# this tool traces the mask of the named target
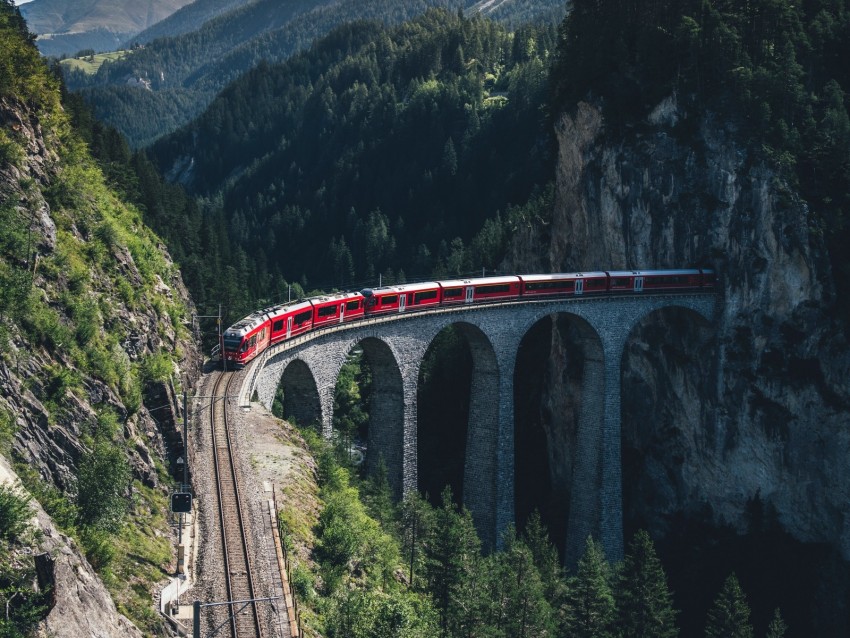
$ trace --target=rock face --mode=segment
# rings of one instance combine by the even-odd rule
[[[56,324],[75,325],[72,304],[83,298],[96,300],[91,340],[117,339],[107,353],[128,376],[149,357],[165,352],[183,352],[181,377],[186,388],[197,379],[200,355],[192,337],[179,329],[169,312],[180,313],[168,304],[177,300],[186,309],[193,305],[177,273],[168,283],[159,278],[147,284],[130,250],[115,239],[100,260],[108,269],[95,263],[84,276],[86,284],[71,289],[64,268],[69,236],[83,247],[93,240],[90,226],[98,217],[72,210],[52,211],[45,195],[49,188],[64,187],[58,139],[42,129],[37,109],[7,96],[0,99],[0,125],[15,140],[18,156],[0,160],[0,205],[12,223],[26,223],[26,247],[1,253],[2,265],[26,273],[26,294],[48,303],[23,306],[55,310]],[[154,398],[156,409],[176,405],[169,384],[138,384],[138,394],[125,393],[138,404],[129,409],[119,389],[126,380],[119,378],[110,383],[97,377],[98,366],[89,363],[87,370],[78,369],[80,344],[61,343],[55,328],[44,338],[35,337],[25,312],[15,320],[1,316],[3,333],[0,363],[0,417],[12,420],[10,449],[16,462],[47,484],[74,499],[78,467],[106,414],[116,425],[112,441],[120,440],[134,478],[149,488],[163,490],[156,465],[163,463],[175,419],[160,411],[154,418],[144,405],[145,394],[170,396],[170,402]],[[37,630],[43,636],[141,636],[131,622],[118,613],[102,581],[70,539],[59,532],[44,512],[38,509],[38,524],[43,534],[36,549],[45,555],[37,561],[41,588],[51,586],[54,593],[52,608]],[[137,289],[154,288],[131,305],[121,296],[116,280]],[[166,265],[171,261],[161,246]]]
[[[110,637],[114,636],[141,637],[141,633],[127,618],[120,614],[102,582],[71,539],[57,530],[51,519],[35,501],[30,502],[35,514],[32,520],[33,527],[38,531],[38,545],[34,550],[38,552],[35,558],[38,588],[42,591],[52,589],[51,608],[37,630],[38,637]],[[0,485],[10,485],[16,483],[17,477],[4,458],[0,455]]]
[[[574,113],[562,115],[556,127],[559,155],[549,257],[553,271],[697,267],[714,267],[720,275],[721,312],[712,326],[687,313],[662,312],[644,322],[631,336],[623,363],[623,403],[624,502],[627,519],[637,520],[657,536],[664,536],[672,514],[706,512],[712,521],[746,531],[748,504],[758,500],[775,510],[780,526],[800,542],[828,542],[850,561],[850,350],[834,309],[833,275],[815,221],[803,202],[770,168],[758,164],[734,141],[736,132],[706,117],[691,126],[688,140],[679,139],[676,124],[683,116],[672,97],[657,107],[644,127],[614,144],[607,140],[604,118],[596,107],[582,102]],[[575,427],[561,393],[553,383],[549,399],[549,442]],[[569,356],[557,338],[553,338],[553,361]]]

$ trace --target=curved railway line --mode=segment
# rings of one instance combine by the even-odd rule
[[[239,494],[239,488],[227,419],[226,400],[233,376],[233,372],[224,372],[219,375],[215,382],[213,396],[223,398],[212,400],[211,416],[213,456],[218,504],[227,599],[231,601],[249,601],[256,598],[248,545]],[[257,603],[231,604],[229,622],[233,638],[263,638],[263,628]]]

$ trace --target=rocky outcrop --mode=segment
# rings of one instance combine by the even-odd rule
[[[757,499],[775,509],[780,526],[801,542],[828,542],[850,561],[850,351],[835,308],[833,277],[816,219],[788,185],[771,168],[754,160],[736,141],[736,130],[707,116],[686,126],[676,125],[686,118],[672,97],[659,106],[644,125],[615,142],[607,138],[604,118],[595,106],[584,103],[559,119],[556,129],[559,155],[549,257],[553,271],[708,266],[719,272],[722,310],[713,326],[687,314],[662,312],[646,320],[630,338],[623,364],[623,405],[624,502],[629,516],[663,537],[672,514],[700,511],[715,522],[746,530],[748,505]],[[568,410],[551,407],[550,441],[573,429]],[[567,356],[555,337],[553,360]],[[564,394],[554,387],[549,401],[555,406]]]
[[[37,108],[8,97],[0,98],[0,124],[6,135],[5,155],[0,158],[0,206],[5,213],[4,222],[21,226],[25,240],[2,250],[0,265],[20,273],[20,307],[35,308],[49,319],[46,330],[33,329],[34,320],[24,312],[1,312],[3,355],[0,359],[0,419],[13,421],[3,434],[13,434],[9,447],[18,468],[27,468],[27,479],[55,487],[70,500],[75,499],[78,468],[101,427],[109,427],[107,439],[124,448],[133,477],[147,487],[165,492],[157,467],[167,463],[167,448],[174,432],[176,405],[172,391],[164,391],[161,383],[142,386],[137,370],[146,358],[165,352],[183,353],[179,375],[185,388],[191,387],[199,374],[200,354],[191,335],[174,323],[178,305],[191,309],[192,302],[175,268],[162,269],[175,275],[144,276],[129,247],[116,238],[101,242],[103,253],[96,259],[86,252],[98,225],[110,223],[94,201],[84,203],[92,209],[52,211],[45,192],[68,187],[63,181],[62,142],[50,134],[51,126],[42,122]],[[37,631],[43,636],[130,636],[142,634],[118,612],[101,580],[71,540],[57,529],[44,512],[38,508],[37,570],[41,588],[52,587],[53,604]],[[94,302],[88,342],[79,337],[75,304],[82,298]],[[71,286],[69,261],[79,269],[90,263],[91,271],[80,277],[85,283]],[[119,283],[147,293],[127,304]],[[152,415],[138,394],[155,396]],[[171,264],[164,247],[151,244],[144,249],[151,253],[161,249],[166,264]],[[112,370],[112,382],[99,378],[99,370]],[[100,351],[85,347],[95,342],[112,344]],[[70,327],[61,339],[57,327]],[[110,359],[106,363],[91,360],[98,356]],[[172,397],[163,406],[160,395]],[[148,232],[134,226],[133,234]],[[135,374],[130,383],[121,377]]]
[[[30,523],[38,542],[30,551],[35,552],[35,564],[38,590],[51,592],[49,599],[49,609],[36,634],[45,638],[63,636],[103,638],[115,636],[140,637],[141,633],[127,618],[120,614],[102,582],[71,539],[59,531],[44,510],[34,500],[30,502],[34,515]],[[15,485],[18,480],[16,475],[4,458],[0,455],[0,485]]]

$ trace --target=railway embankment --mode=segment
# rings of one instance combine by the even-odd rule
[[[276,544],[277,526],[270,513],[270,503],[285,511],[289,520],[302,520],[306,529],[310,529],[317,516],[318,504],[314,462],[300,436],[293,427],[271,415],[259,403],[240,408],[236,395],[223,392],[224,384],[215,392],[217,371],[202,378],[197,398],[190,407],[192,426],[190,434],[190,462],[194,465],[193,482],[200,540],[193,589],[181,597],[181,605],[189,605],[196,600],[205,605],[229,600],[225,573],[213,456],[216,452],[212,438],[211,408],[215,401],[221,410],[227,405],[231,445],[238,482],[254,584],[254,597],[268,599],[257,605],[265,636],[292,636],[288,608],[292,603],[286,576],[281,574]],[[213,627],[228,623],[228,606],[206,606],[202,611],[202,627]],[[311,549],[305,545],[301,547],[286,547],[307,559]],[[230,389],[237,388],[245,372],[239,372]]]

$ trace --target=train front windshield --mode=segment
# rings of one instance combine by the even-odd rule
[[[242,340],[242,336],[224,336],[224,350],[230,352],[238,352]]]

